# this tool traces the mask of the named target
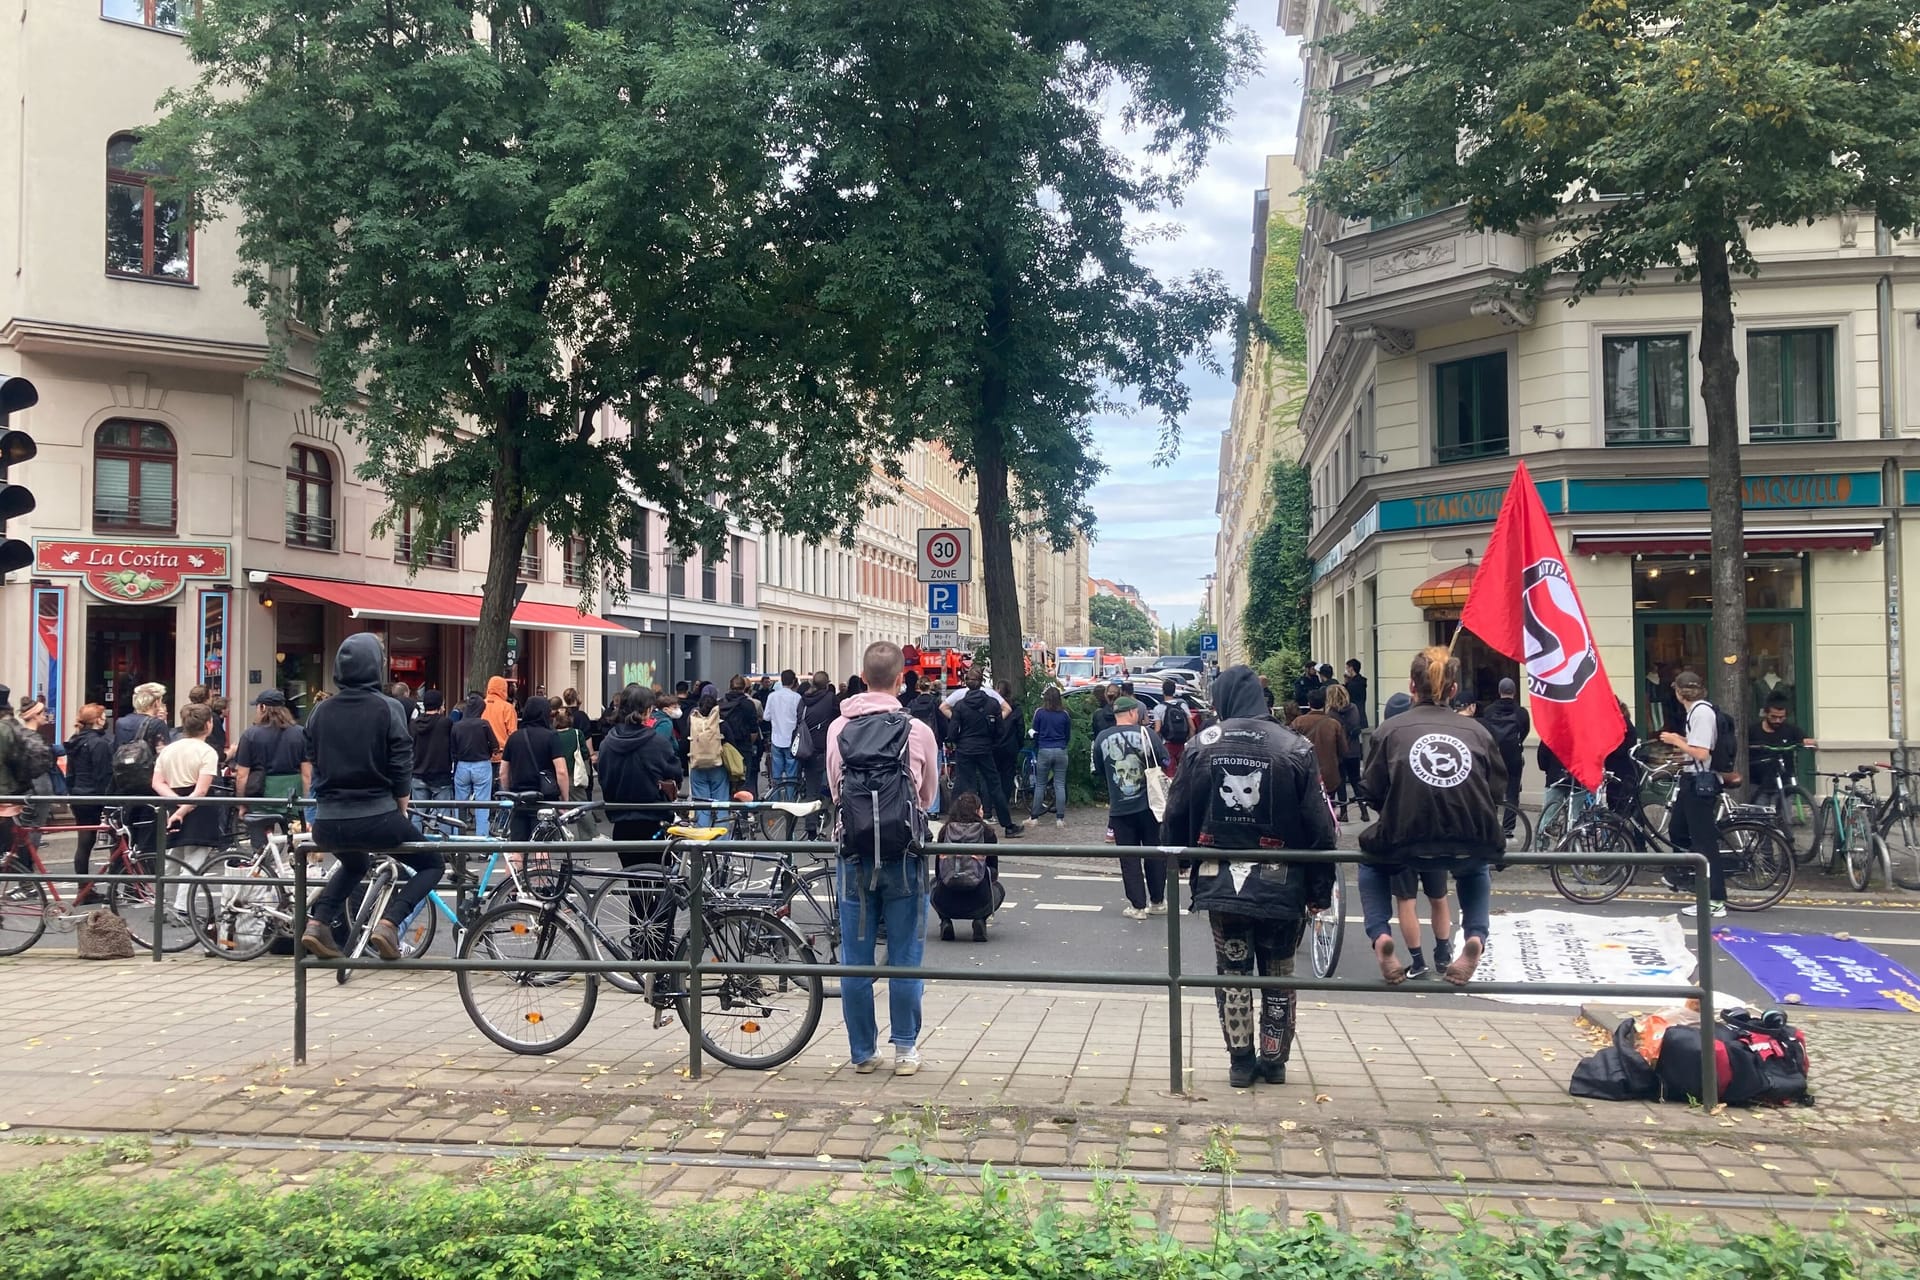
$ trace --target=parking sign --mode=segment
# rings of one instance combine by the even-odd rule
[[[1202,653],[1214,653],[1218,651],[1218,638],[1217,633],[1203,633],[1200,638],[1201,644]]]
[[[959,597],[958,584],[936,582],[928,585],[928,612],[932,615],[958,615]]]

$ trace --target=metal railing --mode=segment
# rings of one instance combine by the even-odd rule
[[[1166,916],[1166,966],[1158,971],[1106,972],[1044,969],[1002,973],[922,964],[910,970],[917,979],[950,982],[1163,988],[1166,993],[1170,1091],[1186,1093],[1182,1001],[1185,990],[1243,989],[1388,994],[1582,996],[1699,1000],[1702,1012],[1701,1099],[1709,1109],[1717,1104],[1716,1054],[1705,1049],[1714,1017],[1713,947],[1708,858],[1693,852],[1570,853],[1524,852],[1506,855],[1504,866],[1602,865],[1680,867],[1694,873],[1697,982],[1687,985],[1497,982],[1424,986],[1303,976],[1188,974],[1182,969],[1183,911],[1178,907],[1179,864],[1222,860],[1219,849],[1148,846],[1137,855],[1165,859],[1176,898]],[[703,974],[776,974],[795,978],[896,977],[909,970],[894,966],[809,963],[753,964],[702,959],[707,858],[714,855],[809,853],[833,857],[833,846],[817,841],[698,840],[519,842],[489,838],[414,842],[370,854],[435,854],[456,864],[453,886],[462,908],[471,877],[465,859],[494,852],[558,855],[647,853],[685,856],[689,960],[416,958],[380,964],[395,971],[601,974],[613,972],[685,973],[692,992]],[[306,858],[295,856],[293,878],[197,876],[203,883],[293,888],[293,1052],[297,1065],[307,1058],[308,978],[313,970],[367,969],[367,958],[317,959],[305,955],[298,941],[306,926],[310,880]],[[80,875],[0,870],[0,885],[15,881],[154,883],[153,960],[160,961],[166,906],[166,823],[155,822],[154,872],[140,875]],[[1233,861],[1288,864],[1381,864],[1357,850],[1233,850]],[[649,804],[600,804],[600,811],[673,815],[692,811],[753,812],[774,809],[773,804],[709,800]],[[1114,846],[1021,844],[994,846],[999,858],[1113,859],[1120,851]],[[703,1078],[700,999],[686,1000],[689,1079]],[[200,796],[193,804],[235,806],[296,817],[305,802]],[[86,803],[163,810],[188,802],[187,798],[85,797]],[[511,806],[499,801],[414,801],[419,808],[503,810]],[[570,803],[554,801],[539,807],[566,809]],[[24,802],[0,796],[0,804]]]

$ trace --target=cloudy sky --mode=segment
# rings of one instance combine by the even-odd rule
[[[1190,371],[1191,400],[1178,457],[1164,470],[1151,467],[1158,443],[1157,421],[1150,416],[1105,415],[1094,423],[1098,447],[1110,473],[1093,494],[1100,527],[1092,549],[1093,575],[1136,585],[1165,622],[1191,620],[1204,588],[1200,578],[1212,571],[1217,518],[1214,509],[1220,436],[1228,421],[1233,393],[1231,379],[1194,366]],[[1258,36],[1264,51],[1262,71],[1237,94],[1229,135],[1214,147],[1208,165],[1188,191],[1183,205],[1151,220],[1178,219],[1178,234],[1140,246],[1141,259],[1160,272],[1177,275],[1205,268],[1221,272],[1237,295],[1247,293],[1254,192],[1264,185],[1265,156],[1293,150],[1302,87],[1298,43],[1276,27],[1277,0],[1239,0],[1238,20]],[[1230,365],[1231,342],[1224,337],[1215,344],[1222,366]]]

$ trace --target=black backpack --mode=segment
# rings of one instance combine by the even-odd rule
[[[1709,702],[1705,703],[1713,713],[1716,723],[1716,734],[1709,761],[1709,767],[1713,772],[1721,774],[1729,773],[1734,769],[1737,753],[1737,727],[1732,717],[1716,705]]]
[[[844,858],[899,858],[921,851],[927,839],[927,818],[919,807],[909,759],[909,742],[913,718],[903,711],[863,715],[845,719],[838,741],[842,769],[839,793],[839,853]]]
[[[153,723],[153,718],[140,715],[138,724],[129,740],[117,746],[112,757],[111,790],[117,796],[144,795],[153,792],[153,775],[156,753],[149,739]]]
[[[1191,720],[1187,707],[1175,700],[1169,700],[1163,704],[1163,714],[1161,718],[1160,735],[1163,741],[1170,745],[1184,743],[1189,740],[1191,729]]]

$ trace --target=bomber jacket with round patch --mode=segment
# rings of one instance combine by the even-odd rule
[[[1386,721],[1375,731],[1358,789],[1363,801],[1378,811],[1380,819],[1360,835],[1360,848],[1369,855],[1398,862],[1434,864],[1499,859],[1505,848],[1499,806],[1505,795],[1507,773],[1500,751],[1484,724],[1444,707],[1422,703]]]

